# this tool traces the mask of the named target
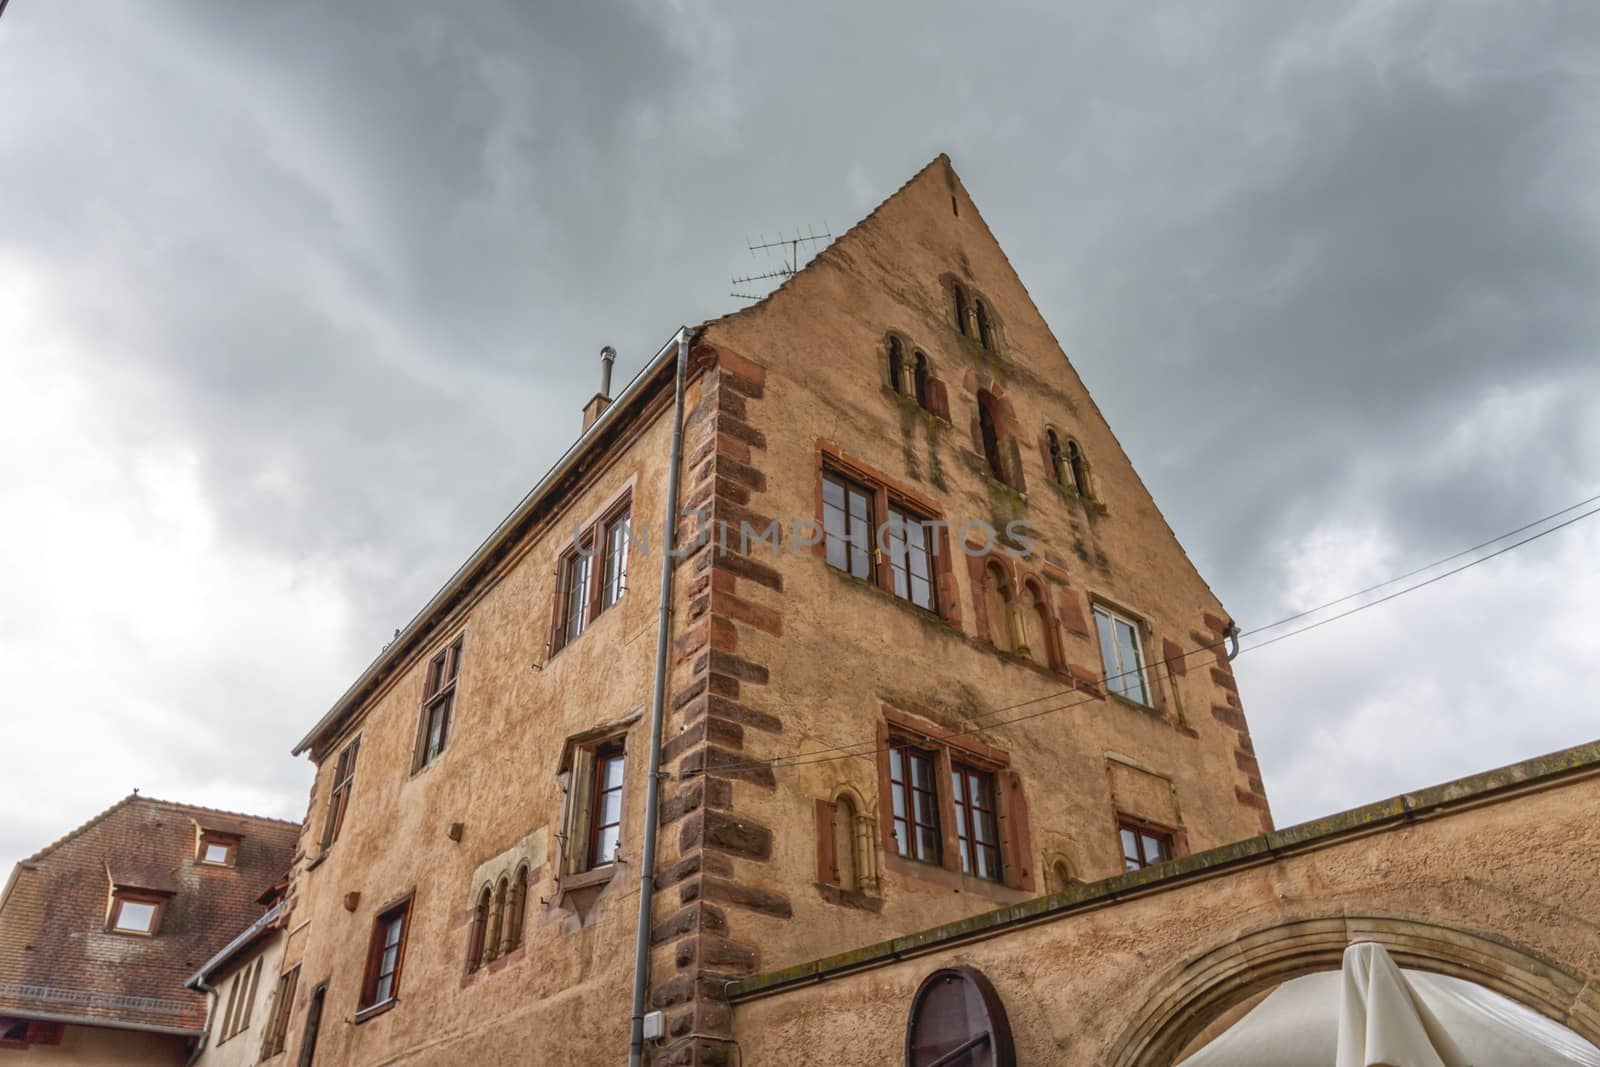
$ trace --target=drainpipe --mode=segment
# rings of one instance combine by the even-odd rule
[[[650,937],[658,822],[658,807],[662,738],[667,679],[667,659],[675,558],[672,551],[677,519],[683,428],[685,383],[692,334],[685,326],[678,333],[674,389],[674,410],[661,549],[660,599],[651,710],[645,802],[643,850],[639,868],[640,881],[632,1007],[629,1067],[641,1067],[644,1047],[643,1027],[650,960]]]
[[[1233,661],[1240,652],[1239,640],[1241,633],[1239,626],[1230,619],[1224,634],[1225,639],[1230,645],[1226,654],[1229,661]]]

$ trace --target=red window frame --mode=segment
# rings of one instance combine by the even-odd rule
[[[453,713],[461,660],[464,650],[464,634],[460,634],[430,660],[425,679],[417,745],[413,763],[413,772],[431,764],[446,750],[453,727]]]
[[[351,740],[340,753],[337,760],[321,844],[324,850],[330,847],[338,838],[353,789],[353,782],[360,740],[359,736]]]
[[[998,811],[998,782],[995,773],[952,759],[951,782],[953,807],[955,812],[958,846],[962,872],[990,881],[1003,882],[1003,864]]]
[[[594,870],[614,863],[616,850],[620,843],[620,831],[624,802],[624,790],[626,778],[625,745],[621,738],[600,743],[594,750],[591,774],[591,789],[589,799],[589,830],[584,870]],[[600,822],[607,798],[614,795],[617,799],[616,820]],[[610,842],[612,854],[602,857],[602,846],[606,832],[614,830],[615,834]],[[616,785],[607,785],[608,773],[613,764],[618,770]]]
[[[1131,872],[1172,859],[1175,854],[1175,838],[1171,831],[1137,820],[1121,817],[1118,821],[1119,840],[1122,850],[1125,872]]]
[[[365,1012],[390,1005],[398,999],[406,952],[413,895],[408,895],[399,901],[381,910],[375,917],[370,939],[358,1010]]]
[[[897,852],[904,857],[936,865],[942,862],[942,841],[937,753],[904,740],[894,740],[888,753],[892,827]],[[924,768],[926,785],[918,785],[916,768]],[[917,804],[920,798],[926,798],[926,808]]]

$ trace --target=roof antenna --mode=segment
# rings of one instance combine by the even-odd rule
[[[731,284],[734,288],[729,295],[738,298],[753,301],[763,300],[765,295],[738,291],[739,287],[779,278],[786,279],[797,273],[801,268],[799,249],[802,244],[808,246],[808,252],[812,255],[821,250],[809,247],[833,240],[833,236],[825,221],[823,232],[819,234],[808,224],[803,234],[797,229],[792,237],[785,238],[780,230],[777,240],[767,241],[762,233],[760,243],[752,243],[747,239],[747,246],[753,257],[759,252],[765,252],[769,258],[775,250],[786,250],[786,254],[781,254],[781,266],[774,270],[731,278]]]

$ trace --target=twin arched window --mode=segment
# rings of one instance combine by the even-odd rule
[[[958,284],[951,284],[953,307],[958,332],[965,337],[974,337],[984,351],[995,351],[995,335],[990,313],[984,300],[970,295],[964,287]]]
[[[904,343],[898,337],[892,335],[887,339],[889,382],[897,394],[914,399],[918,406],[929,411],[935,410],[932,398],[932,375],[928,357],[919,349],[913,349],[908,367]]]
[[[1086,497],[1091,497],[1088,466],[1080,447],[1075,440],[1068,438],[1064,445],[1054,429],[1047,429],[1046,434],[1052,476],[1058,485],[1077,492]]]
[[[475,906],[468,960],[468,970],[473,972],[522,945],[529,867],[523,862],[510,877],[502,876],[495,885],[485,884],[479,892]]]

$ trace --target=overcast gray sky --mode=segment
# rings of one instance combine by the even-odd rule
[[[1600,491],[1600,9],[1595,3],[1059,3],[1022,5],[409,2],[12,0],[0,22],[0,692],[7,737],[0,786],[0,864],[33,850],[137,786],[154,795],[300,819],[310,772],[286,751],[569,443],[607,342],[625,378],[680,324],[729,311],[728,277],[752,267],[745,238],[806,224],[848,227],[938,152],[946,150],[1196,563],[1246,629],[1448,553]],[[1430,589],[1240,659],[1236,667],[1280,825],[1600,736],[1594,677],[1600,661],[1600,517]]]

